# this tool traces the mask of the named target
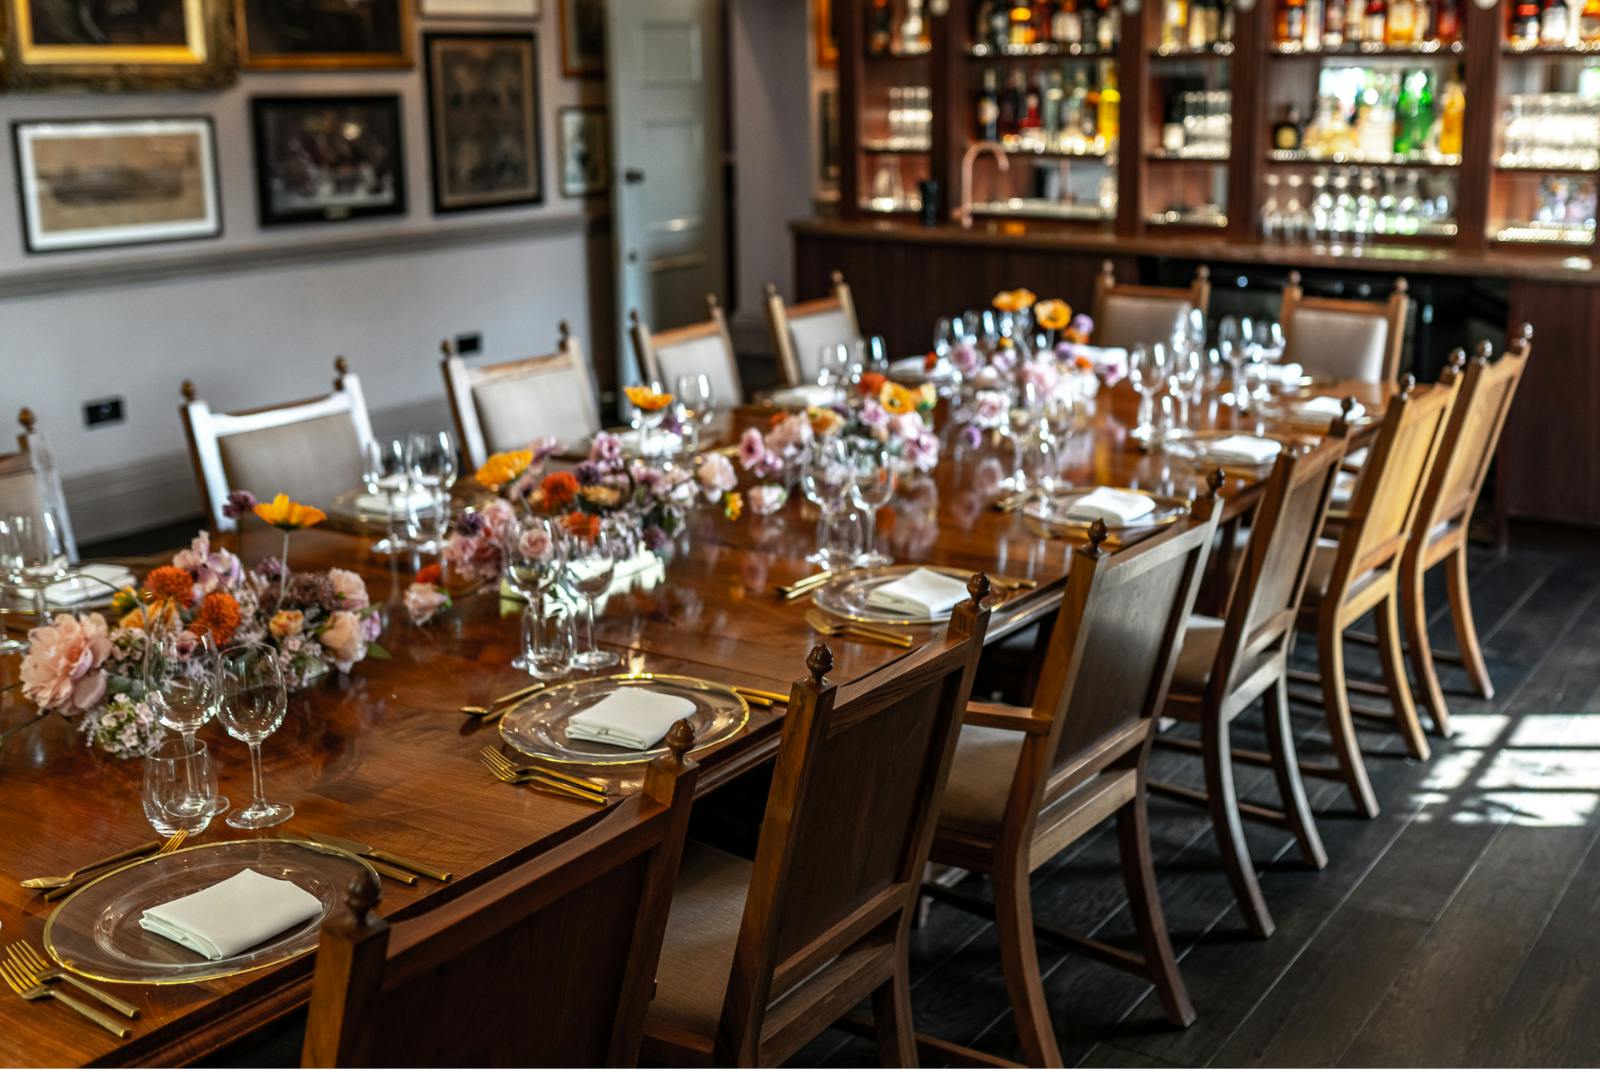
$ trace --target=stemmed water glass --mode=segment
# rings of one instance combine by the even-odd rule
[[[701,373],[679,375],[676,380],[675,389],[677,402],[682,408],[685,429],[690,438],[689,448],[691,456],[699,450],[703,428],[708,427],[715,415],[715,401],[713,385],[708,374]]]
[[[293,815],[293,808],[285,803],[267,801],[264,791],[260,750],[262,742],[280,727],[286,714],[287,702],[286,686],[277,651],[267,644],[246,643],[229,647],[221,652],[219,671],[221,687],[220,720],[229,735],[248,744],[252,773],[252,800],[248,806],[229,815],[225,820],[229,826],[242,829],[258,829],[280,824]]]
[[[592,670],[610,666],[620,661],[616,653],[598,648],[595,636],[595,625],[598,598],[608,590],[614,575],[616,555],[619,551],[616,538],[601,525],[591,533],[575,533],[568,537],[567,570],[574,586],[586,599],[586,635],[584,648],[573,655],[573,663],[580,668]]]
[[[836,439],[824,439],[814,444],[801,472],[801,486],[807,498],[820,507],[821,513],[818,530],[817,549],[806,559],[827,569],[846,564],[853,556],[835,545],[839,540],[838,530],[840,515],[845,509],[851,496],[853,481],[851,464],[843,443]]]
[[[850,499],[863,516],[863,547],[855,563],[864,566],[889,565],[893,559],[876,546],[876,518],[878,511],[890,501],[894,493],[895,479],[886,445],[875,440],[854,440],[848,449],[851,471]]]
[[[851,359],[849,346],[844,343],[830,343],[822,346],[820,351],[817,380],[818,385],[832,389],[840,398],[844,397],[847,389]]]
[[[666,453],[666,446],[661,440],[667,437],[657,434],[667,415],[667,406],[660,405],[652,408],[635,407],[638,423],[638,453],[647,463],[655,457],[659,446]],[[650,394],[658,396],[665,394],[664,385],[658,381],[651,380],[642,385]]]
[[[416,507],[408,511],[414,537],[418,539],[418,549],[424,553],[436,553],[442,551],[450,517],[451,490],[457,477],[457,458],[455,442],[450,432],[412,433],[406,442],[406,459],[410,481],[427,500],[414,503]]]
[[[503,550],[506,563],[505,576],[508,585],[526,601],[525,625],[532,640],[512,662],[513,667],[528,670],[532,675],[543,678],[563,675],[569,668],[569,659],[562,658],[558,667],[554,658],[543,657],[547,644],[544,598],[561,574],[566,564],[567,546],[555,521],[547,517],[533,516],[513,522],[508,535],[508,544]]]
[[[883,335],[870,335],[866,340],[866,359],[865,370],[887,375],[889,368],[889,359],[887,342]]]
[[[62,529],[53,511],[47,508],[35,514],[15,514],[7,520],[11,535],[11,549],[9,554],[14,572],[12,576],[17,586],[33,591],[36,614],[42,623],[48,614],[46,588],[65,577],[69,566]]]
[[[190,754],[203,753],[204,747],[196,741],[197,731],[218,714],[223,698],[219,653],[210,635],[202,632],[195,640],[196,650],[187,663],[179,662],[179,666],[192,671],[169,676],[166,645],[152,644],[147,656],[144,674],[146,700],[161,726],[180,734]],[[229,806],[228,799],[218,795],[213,777],[208,797],[213,807],[212,816],[223,813]],[[205,783],[202,771],[196,770],[193,782],[197,792],[202,791]]]
[[[937,320],[934,334],[933,349],[935,354],[942,359],[946,357],[954,346],[961,340],[956,336],[959,329],[949,317],[942,317]]]
[[[0,518],[0,582],[18,591],[24,590],[21,572],[21,556],[9,518]],[[30,646],[28,642],[5,633],[0,633],[0,654],[26,653]]]
[[[1170,374],[1173,395],[1177,398],[1176,419],[1179,427],[1189,429],[1191,406],[1197,399],[1204,377],[1204,357],[1201,349],[1192,345],[1174,355]]]
[[[407,551],[405,539],[398,530],[397,522],[405,512],[410,492],[411,479],[404,442],[398,438],[385,441],[372,441],[365,446],[363,480],[369,494],[382,497],[385,503],[386,523],[386,535],[372,547],[373,553],[383,555],[398,555]]]
[[[1129,378],[1140,399],[1137,425],[1130,435],[1138,442],[1153,442],[1161,437],[1157,407],[1157,397],[1165,389],[1168,373],[1168,357],[1166,348],[1161,342],[1148,345],[1140,343],[1133,346],[1129,355]]]

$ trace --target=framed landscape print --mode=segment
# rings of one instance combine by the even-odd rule
[[[536,18],[540,13],[540,0],[421,0],[421,13],[424,18],[480,18],[485,19],[506,18],[529,19]]]
[[[403,68],[412,66],[410,0],[236,0],[240,61],[248,69]]]
[[[407,208],[400,97],[393,94],[331,97],[256,97],[252,99],[260,223],[264,226],[305,222],[335,222],[359,217],[403,214]]]
[[[609,138],[605,109],[596,107],[564,107],[558,112],[559,130],[559,157],[562,169],[561,192],[564,197],[582,197],[606,192],[609,187]]]
[[[532,34],[429,33],[424,37],[433,171],[433,205],[436,213],[540,203],[543,199],[536,36]]]
[[[234,81],[236,72],[230,0],[0,0],[4,16],[4,84],[10,89],[83,88],[111,91],[219,88]]]
[[[563,74],[567,77],[602,77],[605,69],[606,13],[604,0],[557,0],[560,6],[561,47]]]
[[[222,229],[217,185],[212,121],[208,117],[16,122],[12,127],[27,251],[47,252],[216,237]]]

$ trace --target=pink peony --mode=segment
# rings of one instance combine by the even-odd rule
[[[857,417],[863,425],[874,431],[887,428],[890,418],[888,412],[875,399],[867,399],[861,406]]]
[[[749,428],[743,434],[739,443],[739,460],[741,467],[748,471],[754,468],[765,459],[768,453],[766,444],[759,430],[755,428]]]
[[[737,485],[737,477],[732,464],[726,456],[718,453],[713,453],[706,456],[696,473],[701,486],[708,492],[718,494],[733,490]]]
[[[442,589],[430,584],[412,583],[404,594],[404,604],[412,623],[419,626],[425,624],[450,602],[449,596]]]
[[[954,347],[951,353],[951,361],[957,370],[963,378],[970,378],[983,366],[983,360],[977,349],[969,343],[964,342]]]
[[[549,530],[542,525],[530,524],[521,531],[518,537],[518,553],[524,558],[537,561],[545,560],[550,554],[553,544],[553,540]]]
[[[80,618],[62,612],[51,624],[34,628],[30,633],[31,647],[21,666],[22,689],[25,696],[42,709],[72,713],[85,711],[97,705],[106,693],[106,674],[101,668],[112,650],[106,622],[100,614],[92,613]]]
[[[363,609],[369,605],[369,596],[364,582],[360,576],[352,571],[336,568],[329,569],[328,577],[336,595],[339,608],[353,611]]]
[[[746,498],[752,511],[759,516],[767,516],[782,508],[788,497],[787,489],[777,484],[763,484],[751,488],[746,494]]]
[[[1009,411],[1009,399],[1002,393],[995,391],[981,391],[974,398],[973,424],[981,428],[998,428],[1006,421]]]
[[[351,666],[363,656],[365,645],[362,626],[356,615],[347,611],[337,611],[330,615],[327,625],[318,637],[321,644],[330,653],[341,672],[348,672]]]

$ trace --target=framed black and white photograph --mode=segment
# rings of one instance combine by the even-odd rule
[[[542,203],[543,199],[536,35],[529,33],[430,33],[424,36],[433,174],[433,206],[437,213]]]
[[[605,72],[606,19],[605,0],[557,0],[560,10],[561,51],[563,75],[567,77],[602,77]]]
[[[561,169],[561,192],[564,197],[575,198],[605,193],[610,185],[609,140],[606,110],[598,107],[562,107],[558,113],[559,133],[558,151]]]
[[[403,214],[406,210],[405,168],[402,139],[401,101],[398,94],[327,97],[256,97],[252,99],[260,222],[263,226],[307,222],[332,222],[361,217]]]
[[[269,69],[403,68],[413,66],[410,0],[236,0],[240,61],[246,68]]]
[[[211,89],[231,83],[237,75],[231,0],[0,0],[0,45],[7,60],[4,66],[5,87],[16,89],[85,88],[105,91]]]
[[[12,127],[27,251],[37,253],[217,237],[222,231],[212,123],[208,117],[16,122]]]
[[[421,15],[426,18],[499,19],[536,19],[540,13],[540,0],[420,0]]]

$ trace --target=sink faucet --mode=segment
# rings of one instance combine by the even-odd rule
[[[993,141],[979,141],[970,145],[963,155],[961,177],[961,203],[956,212],[956,218],[964,228],[970,228],[973,222],[972,211],[972,175],[975,162],[978,156],[986,152],[994,156],[1002,173],[1009,171],[1009,161],[1002,145]]]

